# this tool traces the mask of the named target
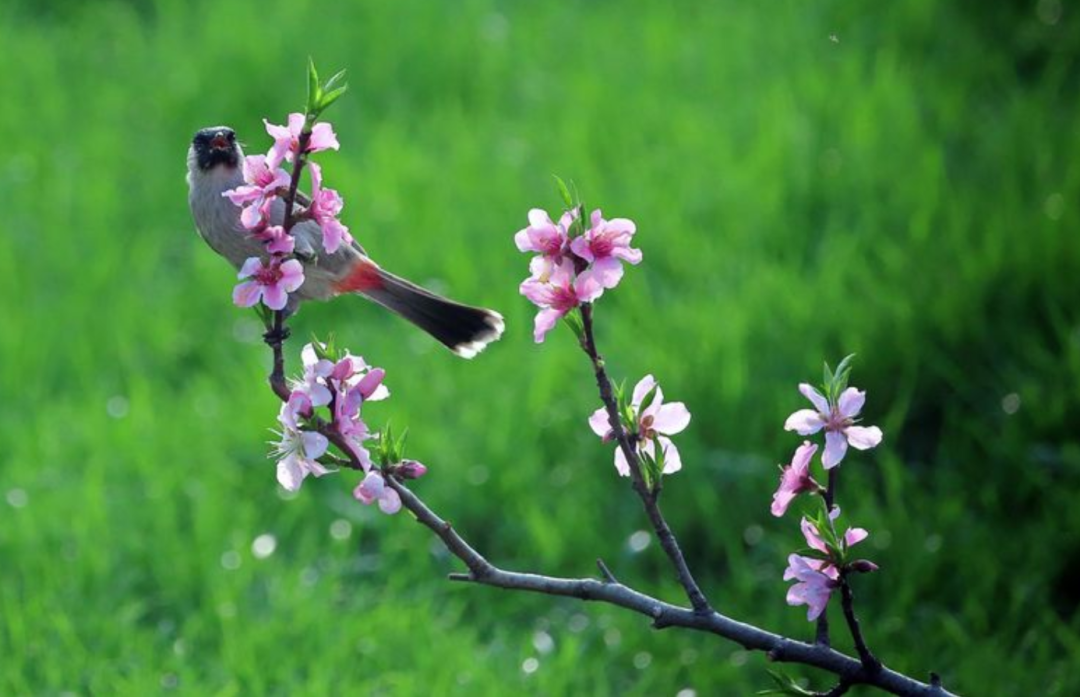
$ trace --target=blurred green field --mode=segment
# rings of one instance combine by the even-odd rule
[[[511,243],[530,206],[557,208],[551,173],[574,180],[588,203],[636,220],[646,261],[598,305],[599,340],[614,374],[633,380],[651,371],[695,416],[680,442],[686,469],[667,484],[664,505],[702,584],[720,610],[802,638],[812,635],[804,611],[783,604],[785,555],[801,543],[795,521],[767,515],[777,469],[799,441],[780,426],[801,401],[795,383],[819,376],[821,360],[858,352],[854,383],[868,390],[867,420],[885,428],[884,447],[845,462],[840,497],[846,517],[872,530],[869,551],[883,571],[857,584],[869,642],[890,666],[924,677],[932,669],[964,695],[1080,694],[1080,441],[1080,19],[1067,3],[805,2],[365,2],[21,2],[0,7],[0,127],[8,143],[0,180],[0,694],[453,694],[744,695],[769,685],[765,659],[706,635],[652,631],[644,620],[604,607],[446,583],[456,564],[406,515],[388,519],[350,499],[351,475],[308,482],[295,498],[280,495],[265,446],[277,407],[264,381],[269,359],[253,315],[229,304],[234,275],[195,235],[186,204],[184,152],[197,127],[227,122],[257,151],[268,145],[259,119],[278,120],[302,102],[304,60],[350,71],[351,91],[330,113],[344,148],[322,158],[328,180],[346,195],[345,223],[385,267],[505,313],[509,334],[474,363],[457,360],[395,318],[359,300],[307,308],[295,322],[297,337],[333,329],[341,342],[387,370],[394,398],[369,410],[370,419],[410,426],[410,453],[432,468],[416,489],[497,563],[517,569],[588,576],[601,555],[623,580],[676,602],[682,597],[656,544],[634,553],[627,540],[647,522],[584,419],[598,405],[587,362],[562,328],[540,348],[531,343],[531,308],[516,292],[528,264]],[[267,533],[278,543],[268,559],[253,557],[252,540]],[[829,687],[823,674],[795,668],[819,689]]]

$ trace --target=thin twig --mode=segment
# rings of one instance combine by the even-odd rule
[[[610,379],[606,372],[603,359],[597,350],[593,326],[592,305],[587,303],[580,307],[583,326],[582,347],[592,362],[601,400],[604,404],[613,433],[628,463],[633,488],[642,501],[644,508],[661,545],[675,568],[678,579],[685,591],[695,612],[707,615],[711,610],[710,605],[694,579],[676,539],[663,516],[658,503],[658,491],[650,489],[645,479],[635,445],[623,427],[618,412],[618,408]]]
[[[856,648],[865,671],[873,672],[881,668],[881,663],[871,652],[866,643],[854,610],[854,597],[847,574],[841,572],[840,581],[841,599],[843,611],[846,620]]]
[[[618,583],[617,579],[606,564],[601,558],[597,558],[596,563],[605,581],[609,583]]]
[[[826,488],[820,492],[825,503],[827,513],[831,511],[835,500],[835,496],[838,474],[838,468],[834,467],[828,470],[828,480]],[[830,645],[829,627],[827,613],[822,612],[817,621],[815,642],[818,644],[828,646]]]

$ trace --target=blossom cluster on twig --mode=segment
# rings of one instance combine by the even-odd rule
[[[274,140],[267,154],[245,156],[242,165],[244,184],[221,194],[241,209],[240,221],[248,235],[264,244],[266,258],[250,256],[237,274],[243,282],[234,287],[233,302],[240,307],[252,307],[260,302],[273,311],[283,310],[288,302],[288,294],[296,291],[304,282],[303,266],[293,256],[297,251],[297,241],[284,224],[306,219],[314,220],[320,228],[322,249],[327,253],[334,253],[340,246],[354,243],[349,230],[338,218],[345,203],[337,190],[322,187],[322,170],[316,162],[307,162],[311,183],[311,198],[306,208],[297,212],[291,221],[273,222],[279,219],[284,208],[283,197],[289,197],[295,207],[296,188],[304,162],[312,154],[330,149],[338,150],[340,146],[331,124],[316,121],[310,110],[307,114],[293,113],[288,115],[286,125],[275,125],[264,119],[265,130]],[[313,242],[303,239],[300,244],[308,248]],[[287,162],[292,163],[291,173],[282,166]],[[302,254],[313,250],[301,247]]]
[[[847,356],[833,372],[826,363],[824,381],[821,391],[807,383],[799,384],[799,390],[815,408],[795,411],[785,422],[784,429],[806,436],[825,431],[825,447],[820,459],[822,468],[829,473],[829,484],[823,487],[811,474],[812,464],[819,445],[806,441],[799,445],[789,465],[781,468],[780,484],[773,496],[771,513],[781,518],[799,494],[812,494],[821,496],[822,505],[815,515],[802,517],[800,527],[808,547],[805,552],[790,554],[783,579],[796,582],[788,590],[787,602],[792,605],[806,605],[808,620],[813,621],[822,616],[833,593],[847,582],[846,575],[851,572],[867,573],[878,569],[877,565],[865,559],[852,559],[849,549],[870,535],[864,528],[849,528],[840,535],[835,524],[841,510],[834,501],[837,468],[844,459],[849,445],[862,451],[875,447],[882,441],[882,432],[877,426],[858,426],[858,417],[865,403],[866,393],[848,385],[852,356]]]

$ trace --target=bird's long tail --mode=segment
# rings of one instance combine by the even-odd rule
[[[383,270],[373,263],[366,260],[356,264],[348,275],[336,284],[337,292],[352,292],[361,294],[397,314],[426,332],[462,358],[473,358],[490,343],[499,339],[504,330],[504,321],[500,314],[491,310],[469,306],[449,300],[424,289],[411,282]]]

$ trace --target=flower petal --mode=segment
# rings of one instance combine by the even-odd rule
[[[588,419],[589,426],[600,438],[605,438],[612,430],[606,409],[602,407],[594,412]]]
[[[865,402],[865,391],[860,391],[853,387],[848,387],[840,396],[838,402],[838,408],[842,416],[846,418],[852,418],[858,415],[862,408]]]
[[[528,211],[528,220],[531,227],[542,227],[549,226],[554,227],[554,223],[547,212],[542,209],[535,208]]]
[[[288,296],[286,292],[279,283],[262,287],[263,303],[269,308],[273,310],[282,310],[287,303]]]
[[[840,464],[846,454],[848,443],[842,432],[832,431],[827,431],[825,436],[826,442],[826,446],[822,458],[822,463],[825,469],[830,469]]]
[[[588,262],[594,262],[594,256],[588,241],[582,236],[578,236],[571,241],[570,248],[573,253],[580,258]]]
[[[554,328],[558,321],[563,315],[559,310],[549,308],[542,310],[536,315],[534,325],[534,339],[536,343],[543,343],[547,332]]]
[[[289,114],[287,118],[288,130],[288,134],[293,137],[298,137],[302,130],[305,120],[304,114],[298,112],[294,112]]]
[[[800,525],[801,530],[808,545],[812,548],[823,553],[828,553],[827,547],[821,537],[817,528],[809,519],[804,516],[801,520]]]
[[[306,473],[300,466],[298,460],[294,455],[289,455],[277,463],[277,479],[280,485],[288,491],[293,492],[299,490]]]
[[[631,405],[635,413],[640,413],[640,408],[643,401],[648,394],[656,385],[656,381],[652,374],[649,374],[644,377],[636,384],[632,394]]]
[[[384,493],[385,483],[381,474],[373,471],[368,473],[354,491],[354,496],[363,502],[369,504],[380,498]]]
[[[594,261],[590,270],[591,274],[602,287],[609,289],[616,288],[625,273],[621,262],[613,256],[609,256]],[[585,258],[582,254],[577,255]],[[581,239],[577,238],[575,242]]]
[[[821,430],[825,423],[820,413],[811,409],[803,409],[795,412],[789,416],[784,425],[785,431],[794,431],[800,435],[804,436],[814,434]]]
[[[688,425],[691,419],[691,415],[684,403],[680,402],[663,404],[654,415],[653,428],[661,433],[673,435],[683,431]]]
[[[629,466],[621,447],[616,447],[614,459],[616,468],[620,476],[626,477],[630,476]]]
[[[853,447],[860,450],[866,450],[875,447],[881,442],[883,435],[881,430],[875,426],[866,427],[856,426],[849,426],[844,432],[848,443]]]
[[[663,474],[672,474],[681,470],[682,468],[681,456],[675,444],[669,439],[664,436],[658,436],[657,438],[664,456],[664,461]]]
[[[233,291],[233,300],[234,304],[240,307],[250,307],[257,304],[262,294],[262,286],[254,281],[247,281],[236,286]]]
[[[534,278],[530,278],[522,282],[519,287],[519,292],[525,297],[539,307],[545,307],[551,304],[553,300],[553,295],[551,287],[549,284]]]
[[[773,494],[773,501],[770,509],[772,514],[776,517],[782,517],[791,503],[796,497],[795,491],[782,487]]]
[[[797,449],[793,457],[790,468],[801,476],[807,476],[809,473],[810,462],[818,447],[818,445],[805,440]]]
[[[249,257],[244,263],[238,273],[237,278],[241,279],[250,277],[252,276],[263,267],[261,259],[257,257]]]
[[[328,446],[328,439],[319,432],[305,431],[302,433],[303,451],[307,459],[314,460],[326,453]]]
[[[537,251],[532,248],[531,238],[528,233],[528,227],[517,232],[514,236],[514,242],[519,251],[524,252]]]
[[[390,515],[395,514],[401,509],[402,503],[399,494],[394,490],[390,488],[386,488],[379,500],[379,508],[385,513]]]
[[[846,546],[850,547],[860,542],[868,537],[869,535],[868,531],[862,528],[850,528],[845,532],[844,541]]]
[[[805,397],[811,401],[816,409],[823,414],[829,414],[830,410],[829,405],[825,397],[812,386],[806,383],[799,384],[799,390]]]
[[[574,282],[574,292],[576,297],[579,302],[592,302],[601,296],[604,289],[603,285],[593,272],[588,270],[578,275]]]

